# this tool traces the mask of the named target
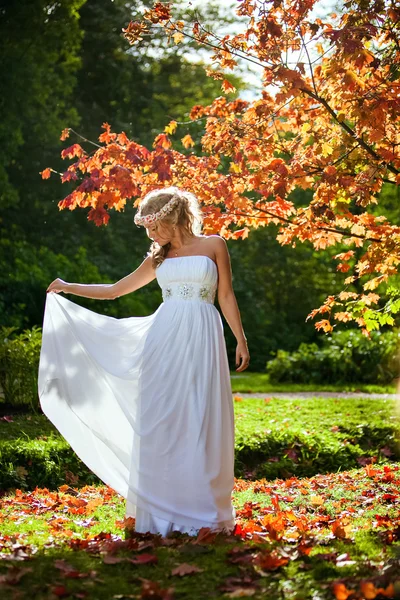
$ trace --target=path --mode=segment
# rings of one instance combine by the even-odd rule
[[[360,392],[317,392],[279,392],[249,393],[233,392],[233,396],[238,396],[244,398],[265,398],[269,397],[290,399],[313,398],[317,397],[320,398],[339,398],[372,399],[370,400],[379,399],[400,399],[400,394],[382,393],[371,393],[371,394]]]

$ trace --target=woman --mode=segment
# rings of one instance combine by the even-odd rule
[[[145,196],[135,216],[135,224],[144,226],[152,243],[147,257],[135,271],[113,284],[77,284],[55,279],[47,289],[39,370],[39,395],[42,409],[87,466],[103,481],[126,498],[126,517],[135,517],[135,531],[166,534],[175,530],[194,535],[204,526],[216,531],[232,532],[236,513],[231,501],[234,478],[234,416],[230,376],[221,316],[213,303],[217,289],[220,307],[237,340],[236,357],[237,371],[243,371],[249,365],[249,353],[232,284],[230,261],[226,243],[221,237],[201,235],[202,212],[194,195],[173,187],[153,191]],[[61,292],[99,299],[114,299],[133,292],[155,279],[161,286],[163,301],[155,312],[148,316],[117,319],[93,312],[57,294]]]

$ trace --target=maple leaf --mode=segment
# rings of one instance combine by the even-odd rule
[[[122,29],[124,36],[129,42],[132,45],[137,42],[143,40],[143,34],[148,33],[148,28],[146,24],[138,22],[131,21],[126,28]]]
[[[171,575],[173,576],[177,575],[178,576],[192,575],[191,574],[203,572],[205,570],[200,568],[195,565],[191,565],[187,563],[182,563],[171,571]]]
[[[236,89],[233,84],[231,84],[228,80],[224,79],[222,82],[221,87],[225,94],[232,93],[233,93],[237,90]]]
[[[156,555],[142,552],[142,553],[137,556],[137,557],[133,559],[129,558],[127,560],[133,564],[154,564],[158,563],[158,558]]]
[[[331,529],[336,538],[347,539],[351,537],[352,528],[350,524],[348,519],[337,519],[331,524]]]
[[[64,130],[63,128],[60,138],[60,140],[63,141],[69,137],[71,129],[69,128],[65,128]]]
[[[42,172],[38,172],[41,174],[43,180],[44,179],[48,179],[50,177],[52,169],[48,168],[46,168]]]
[[[329,321],[330,320],[321,320],[315,324],[315,327],[319,330],[321,329],[327,333],[333,331],[333,328]]]
[[[173,120],[165,127],[164,132],[165,133],[169,135],[171,135],[175,133],[177,126],[177,121]]]
[[[277,552],[269,552],[261,553],[261,552],[255,557],[254,563],[259,566],[262,570],[267,571],[274,571],[281,567],[289,563],[289,558],[282,557],[277,554]]]
[[[353,590],[348,589],[344,583],[333,583],[332,586],[333,592],[335,596],[336,600],[347,600],[350,596],[354,594]]]
[[[177,32],[172,35],[174,36],[172,36],[175,43],[175,44],[179,44],[184,38],[184,34],[181,32]]]
[[[232,237],[235,239],[241,238],[244,239],[248,237],[249,229],[250,228],[246,227],[245,228],[238,230],[234,231]]]
[[[170,140],[167,135],[163,134],[159,134],[155,139],[153,144],[153,148],[159,146],[164,149],[168,149],[171,148],[172,144]]]
[[[191,147],[195,145],[195,143],[192,138],[192,137],[188,134],[182,138],[181,141],[184,147],[187,148]]]
[[[77,143],[65,149],[61,152],[61,157],[64,158],[72,158],[76,156],[79,157],[85,154],[85,152],[82,147],[78,144]]]

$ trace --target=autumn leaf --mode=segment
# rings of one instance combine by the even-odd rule
[[[323,497],[319,495],[320,496],[311,496],[310,499],[312,505],[317,506],[321,506],[325,503],[325,499]]]
[[[84,156],[85,152],[82,147],[78,144],[73,144],[73,145],[65,149],[61,152],[61,156],[63,159],[68,158],[79,157]]]
[[[71,129],[69,128],[64,128],[62,132],[60,138],[61,141],[63,141],[69,137]]]
[[[321,329],[325,332],[327,333],[333,331],[333,327],[332,326],[328,320],[321,320],[315,324],[315,326],[318,330]]]
[[[289,561],[289,558],[280,557],[276,552],[266,552],[264,553],[259,553],[254,561],[254,564],[258,565],[262,570],[267,571],[274,571],[278,569],[282,566],[287,565]]]
[[[347,588],[345,584],[341,583],[334,583],[332,586],[333,592],[335,596],[336,600],[346,600],[350,597],[348,596],[354,595],[354,591]]]
[[[133,564],[154,564],[158,563],[158,558],[156,555],[147,553],[142,553],[137,556],[137,557],[133,559],[129,558],[127,560]]]
[[[203,572],[205,570],[200,568],[195,565],[191,565],[187,563],[182,563],[177,567],[172,570],[171,573],[172,576],[180,576],[191,575],[197,573]]]
[[[191,147],[195,145],[195,143],[192,138],[192,137],[188,134],[182,138],[181,141],[184,147],[187,148]]]
[[[159,134],[155,139],[153,144],[153,148],[159,146],[164,149],[168,149],[171,148],[172,144],[170,140],[167,135],[163,134]]]
[[[236,89],[233,84],[231,84],[228,80],[224,79],[221,85],[221,87],[225,94],[232,93],[233,93],[237,90]]]
[[[165,127],[164,132],[165,133],[169,135],[171,135],[175,133],[177,126],[177,121],[173,120]]]
[[[42,174],[42,179],[48,179],[50,177],[52,169],[48,168],[47,168],[40,172],[41,176]]]
[[[337,519],[331,524],[331,529],[334,535],[338,538],[347,539],[351,537],[352,527],[349,523],[348,519]]]
[[[179,44],[184,38],[184,34],[181,32],[177,32],[175,33],[174,33],[172,37],[173,37],[175,44]]]

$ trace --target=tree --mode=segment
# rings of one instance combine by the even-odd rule
[[[219,233],[227,239],[246,238],[252,229],[272,223],[279,225],[277,239],[282,244],[310,241],[317,250],[340,244],[338,272],[354,271],[344,280],[345,290],[328,296],[323,305],[310,312],[309,318],[323,313],[324,318],[316,323],[318,330],[333,331],[332,319],[342,322],[355,321],[365,333],[384,324],[394,325],[394,315],[400,311],[400,293],[390,285],[397,272],[400,259],[400,227],[371,212],[383,184],[400,185],[399,127],[400,11],[394,1],[348,0],[341,15],[331,15],[328,20],[309,19],[315,0],[294,2],[281,0],[268,1],[242,0],[236,13],[247,20],[245,31],[239,34],[219,36],[203,27],[199,19],[188,25],[173,17],[171,5],[158,2],[145,12],[141,21],[131,21],[123,31],[130,44],[138,43],[155,28],[163,28],[169,40],[179,45],[186,35],[205,47],[213,47],[212,61],[219,67],[207,70],[208,75],[220,81],[224,93],[207,106],[197,105],[192,108],[190,117],[193,122],[204,121],[201,153],[175,150],[171,140],[178,130],[176,121],[171,121],[155,139],[151,150],[129,139],[125,133],[113,133],[108,123],[103,124],[104,132],[98,140],[105,145],[90,155],[77,143],[63,151],[63,157],[77,159],[62,175],[63,181],[78,181],[78,172],[86,177],[60,204],[60,208],[90,207],[89,217],[98,225],[107,224],[111,207],[120,211],[131,197],[138,205],[143,194],[159,185],[174,184],[192,190],[204,204],[206,233]],[[237,67],[239,59],[254,62],[262,68],[262,96],[254,101],[227,100],[234,88],[225,75],[225,70]],[[295,206],[292,195],[299,189],[309,190],[312,198],[306,206]],[[379,307],[380,295],[372,290],[379,288],[387,294],[386,303]],[[302,53],[294,65],[289,64],[287,56],[296,51]],[[189,134],[181,140],[188,149],[194,144]],[[310,44],[315,45],[318,56],[312,60]],[[349,286],[358,282],[362,288],[351,292]],[[52,169],[45,169],[41,176],[48,177]],[[272,86],[278,89],[274,96],[269,90]]]
[[[42,322],[46,286],[57,276],[71,280],[102,281],[107,282],[123,277],[144,254],[149,238],[133,224],[133,208],[127,210],[107,228],[98,229],[88,222],[83,212],[59,211],[60,183],[54,180],[44,187],[37,174],[61,148],[59,131],[68,126],[81,128],[86,137],[94,135],[103,119],[112,119],[116,126],[124,129],[140,143],[148,143],[167,118],[184,119],[193,103],[213,101],[219,83],[207,77],[202,66],[186,59],[183,45],[164,48],[162,35],[146,40],[146,51],[131,48],[121,31],[121,24],[128,24],[138,5],[137,0],[61,0],[56,3],[45,0],[2,3],[0,10],[0,45],[3,62],[0,96],[2,121],[0,128],[0,266],[0,321],[8,325],[28,327]],[[97,307],[114,316],[142,314],[158,306],[158,290],[156,283],[135,296]],[[57,169],[61,170],[63,161],[58,157]],[[180,91],[184,85],[186,89],[184,96]]]
[[[32,174],[38,170],[40,163],[36,163],[34,171],[29,172],[28,166],[36,162],[39,153],[54,152],[54,142],[66,121],[74,126],[79,122],[76,110],[69,102],[76,80],[76,73],[80,66],[79,52],[81,40],[78,11],[85,0],[60,1],[56,3],[45,0],[22,0],[18,2],[4,2],[0,8],[0,52],[2,59],[2,75],[0,81],[0,111],[1,115],[0,140],[0,208],[13,207],[21,208],[21,203],[29,204],[29,185],[20,199],[19,183],[32,175],[31,184],[35,185],[37,178]],[[27,156],[27,164],[23,163]]]

